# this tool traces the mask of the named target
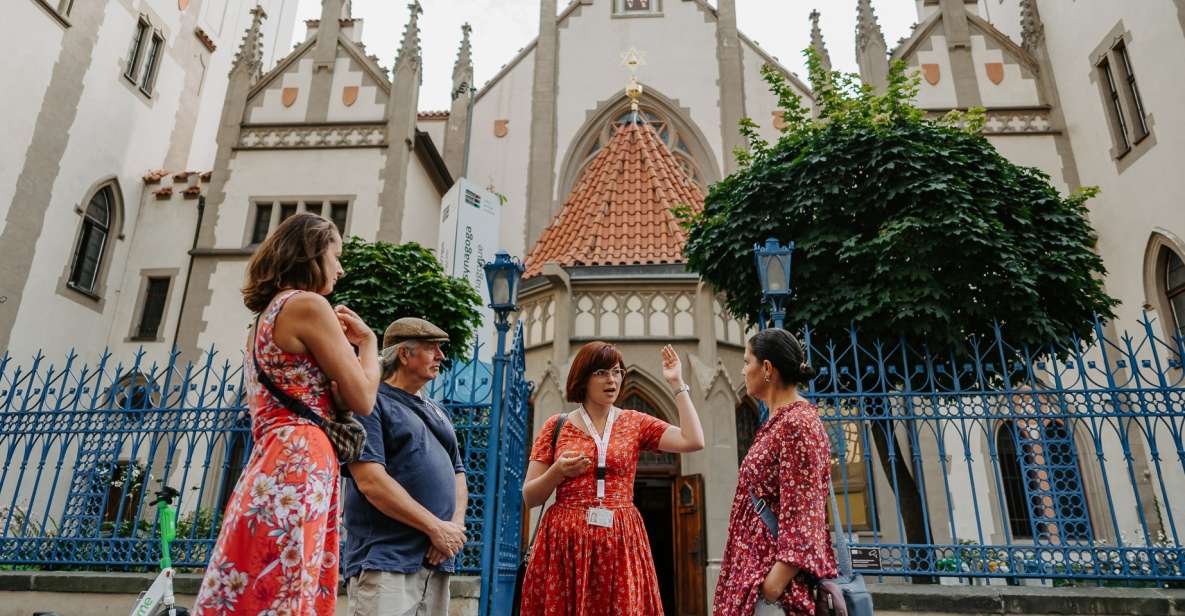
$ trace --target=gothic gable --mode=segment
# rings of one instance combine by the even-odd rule
[[[330,92],[314,92],[313,61],[316,39],[312,38],[301,44],[253,87],[243,116],[245,124],[298,124],[312,122],[309,111],[309,103],[315,96],[328,101],[325,117],[319,122],[341,122],[364,123],[385,121],[386,107],[391,87],[385,70],[373,59],[365,55],[359,46],[342,35],[338,37],[333,77],[329,84]]]
[[[917,102],[922,108],[938,110],[969,106],[964,103],[968,94],[986,109],[1003,108],[1041,107],[1043,103],[1037,78],[1037,63],[1030,54],[989,23],[970,11],[965,14],[973,75],[956,74],[959,64],[951,60],[951,44],[942,11],[937,11],[915,27],[913,34],[899,45],[892,55],[893,60],[903,60],[922,77]]]

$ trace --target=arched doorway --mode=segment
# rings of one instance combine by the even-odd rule
[[[700,476],[681,476],[679,454],[645,451],[639,457],[634,489],[634,502],[641,514],[648,533],[665,614],[684,616],[702,616],[706,614],[705,576],[706,550],[704,531],[703,482]],[[617,406],[638,411],[669,421],[673,419],[662,412],[640,382],[627,380]]]

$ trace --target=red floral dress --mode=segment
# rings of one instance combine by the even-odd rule
[[[754,441],[741,466],[728,526],[728,536],[714,599],[714,616],[751,616],[761,595],[761,585],[776,560],[797,566],[825,579],[837,576],[836,564],[826,522],[826,504],[829,500],[830,462],[829,438],[813,404],[797,402],[784,407],[757,431]],[[814,615],[813,601],[808,588],[801,578],[795,578],[779,600],[787,615]],[[753,505],[750,490],[777,512],[779,533],[775,541]]]
[[[556,489],[556,499],[543,516],[532,550],[524,581],[521,614],[525,616],[655,616],[663,613],[658,583],[647,535],[641,515],[633,503],[633,488],[639,452],[657,450],[658,443],[670,424],[641,412],[622,410],[613,425],[606,460],[605,500],[597,505],[595,472],[596,446],[592,437],[568,422],[561,428],[555,451],[582,451],[595,463],[585,474],[564,480]],[[533,445],[530,460],[551,465],[556,455],[551,441],[558,416],[552,416],[544,425]],[[585,511],[592,506],[601,506],[613,510],[613,527],[607,528],[588,524]]]
[[[194,607],[194,615],[239,614],[279,616],[328,615],[335,613],[338,583],[339,515],[338,503],[339,465],[329,440],[320,428],[283,407],[258,383],[248,347],[245,364],[254,443],[248,463],[234,489]],[[273,323],[281,308],[297,291],[279,294],[260,319],[256,355],[261,366],[276,385],[325,415],[330,412],[329,381],[310,354],[287,353],[274,343]]]

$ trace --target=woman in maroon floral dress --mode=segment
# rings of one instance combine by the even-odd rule
[[[745,354],[744,377],[748,394],[765,402],[770,411],[769,420],[759,429],[739,471],[738,484],[729,520],[728,537],[714,599],[714,616],[744,616],[772,614],[809,615],[814,613],[812,593],[801,572],[823,579],[836,577],[836,564],[826,522],[826,504],[829,499],[830,463],[830,441],[814,405],[801,396],[798,386],[814,377],[816,371],[806,363],[802,346],[792,334],[782,329],[768,329],[750,338]],[[776,539],[762,520],[753,501],[753,495],[776,513],[779,528]]]
[[[633,502],[633,482],[640,451],[693,452],[704,447],[703,430],[683,379],[680,359],[670,345],[662,349],[663,376],[672,389],[679,415],[679,428],[639,411],[619,409],[613,405],[621,391],[624,369],[622,357],[613,346],[603,342],[590,342],[579,350],[569,371],[565,398],[581,407],[567,415],[554,447],[552,441],[559,415],[548,418],[535,440],[523,488],[524,501],[530,508],[544,503],[554,490],[557,500],[543,515],[524,579],[521,615],[526,616],[660,616],[663,612],[655,569],[643,521]],[[597,452],[604,452],[603,481],[597,480],[600,457]]]

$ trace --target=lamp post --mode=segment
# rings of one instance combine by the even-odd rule
[[[769,238],[763,244],[754,244],[755,261],[762,290],[763,303],[768,304],[775,328],[783,328],[785,313],[785,304],[791,294],[790,286],[792,254],[796,244],[792,241],[783,247],[775,238]],[[765,324],[763,320],[759,325],[759,329],[765,329]]]
[[[754,257],[762,292],[763,303],[767,305],[775,327],[781,329],[784,325],[786,304],[791,294],[790,286],[792,255],[795,245],[793,240],[783,247],[776,238],[768,238],[764,244],[754,244]],[[759,421],[763,424],[768,418],[768,409],[763,402],[759,402]],[[758,326],[761,331],[767,328],[765,318],[760,318]]]
[[[495,515],[499,484],[500,466],[505,462],[498,459],[504,394],[502,390],[508,361],[505,350],[506,337],[510,327],[509,315],[516,311],[518,284],[524,270],[523,265],[504,250],[498,250],[493,261],[483,265],[490,301],[488,305],[495,313],[495,324],[497,339],[493,361],[493,382],[491,390],[491,407],[488,424],[482,531],[482,571],[479,613],[485,616],[493,615],[492,591],[496,574],[497,533]]]

